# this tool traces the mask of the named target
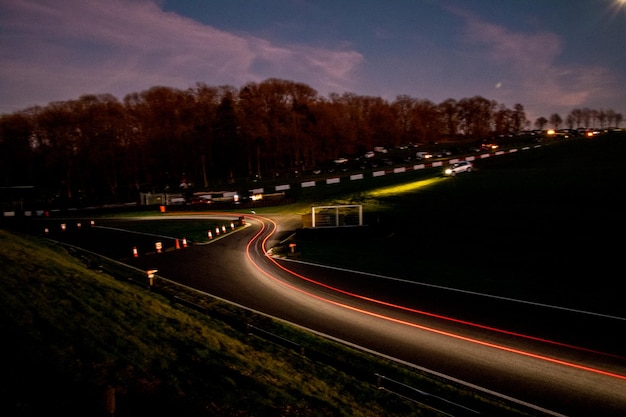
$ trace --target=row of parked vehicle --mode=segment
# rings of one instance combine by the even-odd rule
[[[424,162],[430,160],[448,158],[457,155],[469,154],[481,152],[494,152],[499,146],[494,143],[483,143],[463,149],[455,146],[448,148],[442,148],[438,149],[434,146],[414,145],[400,146],[392,149],[388,149],[384,147],[375,147],[374,149],[356,157],[341,157],[334,160],[324,166],[310,170],[309,174],[316,175],[320,175],[325,173],[329,174],[340,172],[358,171],[381,168],[388,166],[419,162]]]

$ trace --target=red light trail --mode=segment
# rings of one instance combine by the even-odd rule
[[[626,375],[622,375],[549,357],[480,340],[398,319],[373,312],[328,299],[301,289],[282,280],[271,274],[259,266],[253,259],[250,252],[253,245],[266,229],[264,222],[260,221],[262,226],[260,231],[251,239],[246,248],[246,253],[249,260],[259,271],[272,280],[284,286],[318,300],[327,303],[376,318],[464,341],[544,361],[619,379],[626,380]],[[277,267],[291,275],[300,279],[343,295],[363,300],[387,307],[444,320],[473,327],[517,337],[587,352],[611,356],[616,356],[576,346],[504,330],[410,308],[386,302],[336,288],[304,276],[292,271],[281,265],[267,253],[266,244],[277,228],[276,223],[270,219],[262,218],[272,223],[273,228],[261,242],[261,247],[265,256]]]

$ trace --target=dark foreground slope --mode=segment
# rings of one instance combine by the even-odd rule
[[[364,204],[364,215],[368,228],[361,230],[322,230],[318,233],[300,233],[297,244],[301,259],[411,280],[621,316],[626,316],[620,272],[623,260],[623,237],[626,230],[626,218],[623,211],[626,134],[620,132],[590,139],[577,139],[474,161],[475,169],[472,173],[444,179],[433,186],[418,189],[411,193],[348,193],[339,202],[346,204]]]
[[[498,415],[521,415],[498,403],[382,359],[346,348],[254,314],[216,301],[206,296],[162,280],[151,292],[142,281],[146,279],[143,272],[132,273],[127,267],[72,248],[65,249],[46,241],[0,230],[0,327],[3,343],[3,354],[0,358],[0,399],[4,416],[62,415],[67,416],[147,416],[415,416],[441,415],[429,406],[404,399],[378,387],[377,372],[447,399],[482,404],[498,411]],[[258,336],[263,330],[280,336]]]
[[[173,306],[165,298],[131,284],[118,281],[105,274],[89,269],[62,249],[0,230],[0,325],[4,352],[0,360],[0,398],[4,415],[25,416],[58,414],[66,416],[114,414],[119,416],[152,415],[209,415],[216,416],[275,415],[383,415],[377,391],[340,373],[300,358],[294,353],[271,346],[263,347],[220,322]],[[115,391],[115,413],[111,403],[113,396],[106,397],[107,391]],[[400,414],[411,415],[411,410],[397,410]]]

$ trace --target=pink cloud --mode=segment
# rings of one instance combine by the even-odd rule
[[[596,98],[612,84],[614,78],[609,70],[598,65],[566,65],[559,63],[562,52],[562,40],[556,34],[549,32],[522,32],[510,30],[506,27],[485,21],[469,12],[457,9],[449,9],[464,20],[465,42],[479,48],[479,52],[485,60],[496,68],[503,87],[500,94],[509,101],[525,103],[526,107],[555,112],[564,112],[578,106],[586,105],[590,99]],[[506,85],[515,85],[515,89],[507,90]]]
[[[341,85],[347,88],[350,84],[350,75],[363,59],[359,53],[349,50],[333,50],[297,45],[281,44],[249,35],[229,33],[176,14],[163,11],[156,1],[146,0],[22,0],[18,2],[0,1],[0,54],[6,58],[0,71],[1,87],[10,96],[20,97],[28,87],[38,105],[54,99],[69,99],[87,93],[110,93],[120,96],[156,85],[187,88],[200,81],[212,85],[228,84],[238,87],[248,82],[273,77],[307,82],[316,89],[329,90]]]

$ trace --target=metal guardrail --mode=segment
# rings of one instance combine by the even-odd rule
[[[490,398],[495,402],[491,405],[471,395],[467,397],[474,405],[462,404],[396,380],[381,373],[373,373],[356,365],[348,363],[327,353],[316,350],[280,335],[230,315],[217,312],[191,300],[176,292],[176,288],[191,290],[193,289],[161,277],[156,277],[150,282],[143,272],[133,267],[81,248],[65,244],[73,249],[71,253],[92,268],[97,269],[119,280],[131,283],[165,297],[172,302],[222,321],[234,329],[238,329],[248,335],[257,337],[276,345],[296,352],[306,358],[332,367],[362,381],[376,381],[371,384],[377,389],[385,391],[445,415],[463,417],[482,415],[502,415],[503,410],[498,407],[495,403],[499,403],[510,406],[514,409],[520,410],[520,404],[513,401],[509,404],[500,397]],[[525,411],[527,416],[540,416],[547,415],[529,406]],[[168,283],[168,287],[159,284],[160,279]],[[93,262],[92,256],[104,262]],[[481,393],[484,398],[490,397]],[[126,269],[126,274],[120,271]],[[202,296],[210,297],[203,293]],[[105,266],[110,263],[110,267]]]
[[[374,373],[376,380],[376,388],[398,396],[412,402],[436,411],[444,415],[457,416],[472,416],[481,415],[481,412],[444,398],[398,381],[378,373]],[[303,345],[254,325],[248,323],[247,327],[249,335],[254,335],[279,346],[299,352],[299,354],[305,357],[309,357],[309,352],[320,361],[327,365],[336,366],[336,364],[331,364],[324,360],[319,352],[307,351]],[[347,372],[354,376],[359,377],[363,377],[363,372],[355,372],[359,375],[354,375],[354,372]],[[340,369],[345,372],[345,366],[341,366]]]
[[[470,408],[458,403],[450,401],[440,396],[435,395],[406,384],[387,377],[380,374],[375,374],[377,379],[377,388],[392,393],[406,399],[442,413],[446,415],[457,416],[474,416],[483,414],[480,411]]]

